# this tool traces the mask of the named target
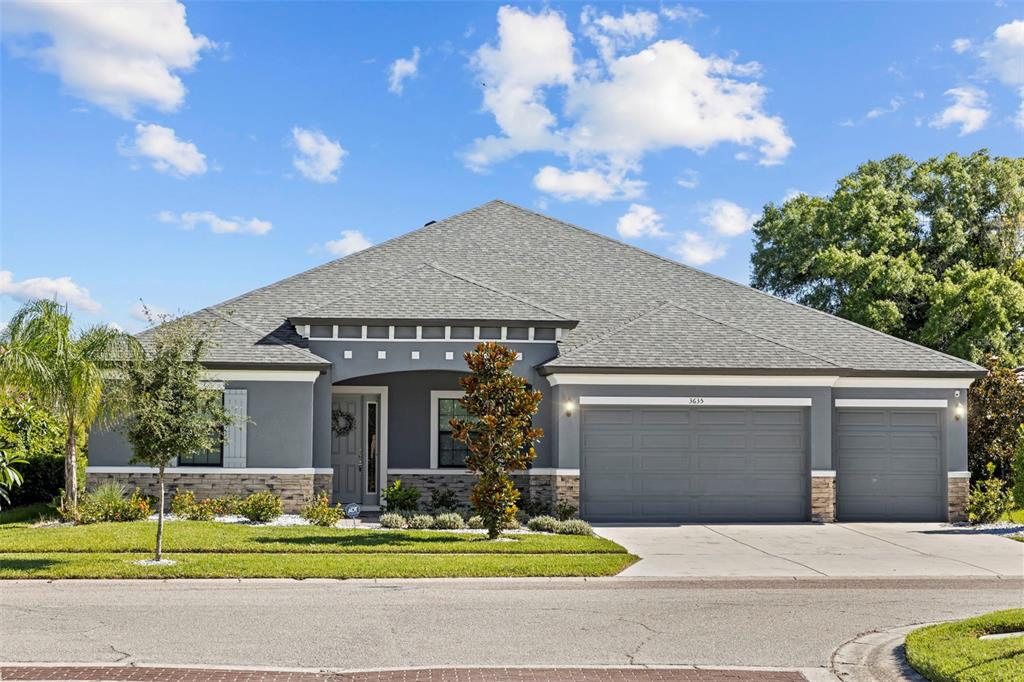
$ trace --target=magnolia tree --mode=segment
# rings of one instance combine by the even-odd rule
[[[119,426],[134,450],[133,462],[146,464],[158,469],[159,498],[155,561],[162,561],[162,545],[164,524],[165,470],[178,455],[208,451],[221,443],[223,428],[232,421],[223,408],[222,392],[205,384],[202,379],[202,357],[207,346],[206,335],[188,319],[167,322],[152,331],[143,349],[123,365],[118,386],[128,407],[127,417]]]
[[[534,444],[543,434],[543,429],[532,427],[532,417],[537,412],[542,397],[540,392],[529,389],[525,379],[512,374],[511,369],[516,359],[516,352],[494,342],[485,342],[478,345],[464,356],[471,373],[459,380],[466,393],[460,402],[470,417],[450,420],[454,438],[467,446],[466,468],[479,476],[471,495],[471,502],[483,520],[491,539],[497,538],[501,530],[514,520],[519,494],[511,481],[510,472],[526,469],[536,456]]]

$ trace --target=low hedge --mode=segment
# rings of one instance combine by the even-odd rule
[[[995,612],[964,620],[924,627],[910,633],[906,640],[906,656],[912,667],[933,682],[1024,682],[1024,636],[985,640],[978,639],[983,635],[1024,631],[1024,608]]]

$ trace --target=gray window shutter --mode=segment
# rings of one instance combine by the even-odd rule
[[[223,448],[223,468],[246,468],[246,445],[247,391],[243,389],[225,389],[224,394],[224,404],[225,410],[235,421],[226,427]]]

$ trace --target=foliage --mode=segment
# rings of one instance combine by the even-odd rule
[[[29,395],[8,393],[0,395],[0,453],[18,453],[27,461],[19,470],[24,479],[21,485],[10,492],[10,505],[18,506],[39,502],[49,502],[58,496],[64,485],[64,463],[66,440],[65,428],[60,419],[52,416],[35,402]],[[84,453],[77,458],[77,486],[84,489],[87,462]],[[77,440],[79,452],[84,446],[84,438],[80,428]]]
[[[529,389],[525,378],[513,375],[511,370],[516,360],[516,352],[498,343],[483,342],[464,355],[470,374],[459,380],[466,394],[459,400],[470,418],[450,420],[453,438],[467,445],[466,468],[479,476],[471,496],[472,504],[487,526],[489,538],[496,539],[504,525],[515,519],[519,494],[512,482],[509,472],[526,469],[536,456],[535,443],[543,434],[543,429],[532,427],[532,417],[537,412],[542,396],[539,391]]]
[[[10,491],[22,485],[24,479],[22,474],[18,469],[27,463],[27,459],[18,452],[10,452],[0,451],[0,503],[6,504],[10,502],[9,490]]]
[[[421,495],[421,491],[414,485],[404,486],[400,479],[396,479],[382,491],[382,496],[387,510],[406,514],[414,512],[417,510]]]
[[[542,515],[530,519],[527,523],[527,528],[533,531],[538,532],[557,533],[561,523],[557,518],[547,515]]]
[[[189,490],[179,490],[172,498],[170,506],[171,511],[177,518],[196,521],[209,521],[215,517],[217,502],[212,498],[197,500],[193,491]]]
[[[593,535],[593,529],[588,523],[579,519],[568,519],[560,522],[556,532],[560,534],[573,535],[581,535],[588,536]]]
[[[1021,426],[1024,422],[1024,386],[1011,368],[1007,367],[996,357],[989,357],[985,363],[989,370],[989,374],[977,380],[968,391],[968,441],[969,467],[975,481],[986,477],[986,466],[990,461],[996,465],[996,476],[1005,480],[1010,477],[1012,457],[1021,439]]]
[[[552,509],[550,503],[543,496],[530,494],[521,497],[516,506],[524,513],[527,519],[532,517],[552,514]]]
[[[460,514],[453,512],[439,513],[434,517],[432,527],[434,529],[442,530],[461,529],[466,528],[466,523]]]
[[[148,518],[152,512],[149,501],[136,489],[127,497],[126,487],[115,482],[107,482],[84,494],[77,508],[77,516],[73,519],[81,523],[116,522],[142,521]]]
[[[1012,462],[1012,473],[1013,485],[1012,492],[1015,505],[1017,509],[1024,510],[1024,424],[1022,424],[1018,431],[1018,438],[1016,450]]]
[[[281,498],[269,491],[260,491],[251,494],[239,502],[237,506],[237,513],[254,523],[266,523],[275,519],[283,514],[283,504]]]
[[[409,529],[422,530],[429,529],[433,527],[434,520],[432,516],[427,514],[414,514],[407,519],[407,526]]]
[[[466,522],[467,528],[477,530],[485,529],[486,526],[482,517],[478,515],[471,515]]]
[[[118,425],[133,449],[133,461],[157,468],[159,488],[158,517],[155,557],[159,561],[162,557],[164,497],[164,470],[178,455],[208,451],[221,443],[224,427],[232,421],[224,410],[222,392],[208,387],[203,383],[202,358],[208,346],[209,330],[201,329],[188,319],[166,321],[150,333],[146,347],[141,347],[119,366],[119,379],[114,385],[120,403],[126,405],[125,419]]]
[[[100,368],[114,359],[130,356],[137,342],[131,337],[104,324],[81,331],[74,330],[68,308],[49,300],[37,300],[25,304],[14,315],[0,333],[0,393],[7,395],[14,393],[30,397],[36,404],[61,423],[65,440],[64,484],[66,503],[74,511],[78,501],[78,435],[87,433],[91,424],[98,418],[105,422],[117,416],[123,405],[104,392],[105,380]]]
[[[334,527],[343,516],[343,511],[340,504],[330,505],[330,495],[325,491],[321,491],[314,496],[312,501],[301,510],[300,514],[302,518],[317,526],[328,527]]]
[[[565,501],[559,501],[555,507],[555,514],[558,519],[562,521],[567,521],[572,519],[578,514],[578,507]]]
[[[380,525],[384,528],[393,529],[405,529],[408,525],[406,517],[401,514],[394,512],[385,512],[379,516]]]
[[[1020,637],[980,640],[982,635],[1024,631],[1024,609],[1018,608],[995,612],[964,620],[928,626],[915,630],[907,636],[905,645],[907,658],[913,668],[933,682],[1024,682],[1024,645]]]
[[[233,495],[230,495],[217,498],[209,498],[210,503],[216,516],[225,516],[237,514],[238,507],[242,500],[241,496]]]
[[[996,468],[994,464],[989,462],[986,469],[988,477],[984,480],[976,482],[969,493],[966,508],[968,521],[973,524],[980,524],[993,523],[1000,520],[1012,507],[1012,496],[1004,481],[994,477]]]
[[[460,506],[456,493],[452,490],[446,487],[433,488],[431,492],[430,508],[432,512],[437,513],[457,510]]]
[[[900,154],[864,164],[838,182],[831,196],[798,195],[777,206],[769,202],[754,227],[756,242],[751,261],[753,286],[885,332],[976,362],[994,353],[1016,365],[1024,362],[1024,158],[993,157],[983,149],[966,157],[954,153],[918,163]]]

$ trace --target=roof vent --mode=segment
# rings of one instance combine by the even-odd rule
[[[426,227],[436,223],[438,221],[434,220],[427,221],[429,222],[424,223],[423,227]]]

